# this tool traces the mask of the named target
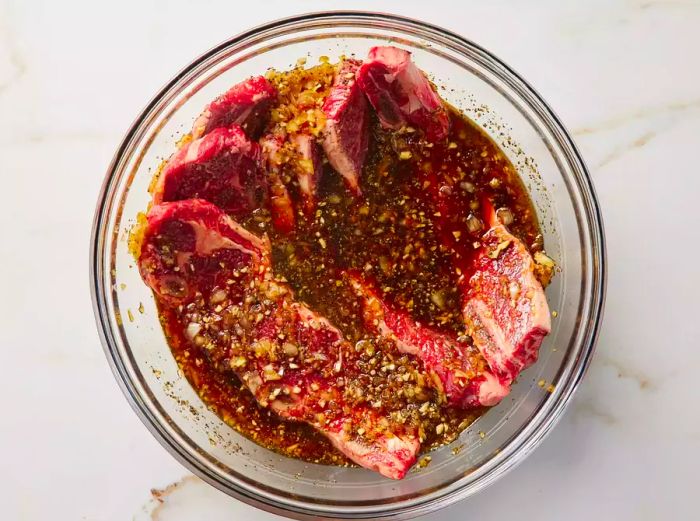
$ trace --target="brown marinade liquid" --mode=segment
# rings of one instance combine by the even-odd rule
[[[530,199],[514,168],[497,145],[473,123],[455,110],[450,109],[451,131],[446,143],[432,146],[421,140],[418,132],[409,128],[398,133],[384,132],[374,120],[368,156],[361,181],[362,197],[357,199],[347,192],[339,176],[327,164],[319,188],[317,209],[313,215],[298,214],[296,231],[286,237],[275,232],[266,211],[260,209],[241,223],[255,234],[267,233],[272,243],[275,274],[287,280],[299,300],[330,320],[353,343],[368,335],[361,322],[359,301],[340,273],[351,268],[360,270],[376,279],[387,301],[408,312],[417,320],[440,330],[464,334],[455,270],[431,223],[436,210],[429,204],[429,198],[415,196],[426,190],[425,177],[415,174],[421,170],[435,172],[438,179],[449,179],[451,188],[463,190],[465,198],[464,214],[448,217],[460,226],[472,215],[481,215],[479,203],[485,197],[491,200],[496,208],[507,208],[512,219],[508,228],[534,252],[542,248],[540,231]],[[175,317],[161,305],[161,320],[175,358],[185,376],[207,405],[230,426],[259,444],[285,455],[319,463],[348,465],[348,460],[310,426],[281,420],[272,412],[259,406],[234,375],[217,373],[208,363],[206,353],[185,339]],[[433,425],[424,425],[427,439],[422,446],[424,451],[452,441],[486,409],[460,410],[444,405]],[[477,240],[484,229],[469,234],[465,227],[465,240]],[[294,193],[294,180],[287,177],[286,182]],[[446,424],[447,428],[435,429],[439,423]]]

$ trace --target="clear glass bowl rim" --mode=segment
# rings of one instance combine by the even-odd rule
[[[358,11],[325,11],[292,16],[258,26],[225,41],[200,56],[179,72],[155,95],[126,132],[110,164],[99,195],[92,227],[90,257],[90,280],[93,308],[101,342],[113,373],[131,406],[156,439],[180,462],[199,477],[226,493],[256,507],[278,514],[303,519],[351,519],[410,518],[440,509],[483,489],[523,460],[538,445],[559,419],[587,369],[594,351],[603,315],[606,285],[606,251],[602,216],[590,176],[583,160],[570,135],[554,112],[531,86],[505,63],[475,43],[451,31],[420,21],[392,14]],[[457,50],[465,50],[478,55],[484,65],[517,92],[549,128],[573,167],[574,185],[582,199],[585,224],[590,235],[593,258],[589,304],[582,312],[584,326],[575,367],[558,400],[528,425],[523,432],[501,451],[490,470],[474,479],[468,479],[459,487],[447,492],[437,490],[417,499],[371,507],[338,507],[301,504],[295,501],[281,502],[261,491],[252,491],[223,480],[209,472],[195,454],[185,450],[162,428],[150,409],[148,399],[136,390],[130,378],[124,361],[119,355],[117,346],[120,340],[111,327],[104,280],[105,240],[111,207],[115,202],[118,170],[125,154],[133,145],[139,129],[178,83],[216,55],[233,46],[242,46],[251,39],[255,41],[335,22],[347,27],[390,28]]]

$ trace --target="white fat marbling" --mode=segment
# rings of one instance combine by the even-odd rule
[[[0,502],[3,519],[120,520],[267,520],[275,517],[234,501],[190,475],[158,445],[130,409],[110,373],[95,330],[88,290],[88,239],[94,204],[104,171],[125,129],[157,88],[196,55],[229,36],[271,18],[311,10],[351,7],[393,11],[441,25],[475,40],[509,63],[535,86],[571,129],[590,167],[604,211],[609,249],[609,286],[605,324],[590,372],[561,423],[526,462],[481,494],[425,520],[590,520],[697,519],[695,483],[700,456],[700,410],[696,377],[700,364],[700,239],[698,154],[700,137],[700,1],[622,0],[578,2],[456,1],[262,1],[239,7],[232,1],[198,3],[137,1],[103,2],[0,0],[0,177],[2,181],[0,261],[1,391],[3,398]]]

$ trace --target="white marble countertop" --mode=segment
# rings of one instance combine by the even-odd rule
[[[158,88],[196,55],[233,34],[270,19],[305,11],[348,7],[392,11],[441,25],[475,40],[509,63],[535,86],[573,132],[592,173],[604,213],[609,250],[609,284],[605,322],[592,368],[561,423],[526,462],[481,494],[426,519],[437,520],[568,519],[697,519],[696,478],[700,455],[700,409],[695,374],[700,366],[700,279],[699,212],[700,176],[695,155],[700,148],[700,1],[600,0],[586,2],[368,1],[261,1],[238,8],[234,2],[135,2],[28,2],[0,0],[0,178],[2,182],[0,259],[2,347],[0,390],[3,400],[0,516],[4,519],[119,520],[276,519],[227,497],[194,477],[160,447],[130,409],[110,373],[95,330],[88,285],[88,239],[95,201],[106,167],[125,129]]]

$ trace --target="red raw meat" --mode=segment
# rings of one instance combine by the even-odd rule
[[[270,134],[263,137],[260,141],[267,168],[269,192],[270,208],[272,222],[276,229],[284,234],[289,233],[295,228],[296,220],[293,204],[289,192],[281,178],[282,152],[281,150],[284,143],[284,138],[279,135]]]
[[[357,76],[357,81],[373,107],[383,128],[393,130],[399,130],[407,124],[407,120],[402,111],[394,94],[391,82],[392,76],[387,66],[379,62],[366,62],[361,67]]]
[[[391,421],[389,411],[361,401],[352,402],[345,392],[345,381],[361,374],[355,349],[331,323],[295,300],[288,286],[274,278],[269,263],[269,244],[247,232],[213,205],[201,200],[189,200],[155,206],[150,210],[139,259],[139,266],[144,280],[166,302],[180,312],[179,319],[186,335],[204,348],[217,370],[234,371],[263,407],[268,407],[284,418],[308,423],[325,435],[342,453],[358,464],[394,479],[401,479],[415,461],[420,444],[415,427]]]
[[[486,198],[480,202],[483,209],[479,222],[491,226],[485,233],[477,232],[470,233],[465,223],[465,208],[469,208],[470,197],[444,173],[416,171],[427,188],[416,195],[428,199],[437,211],[433,213],[433,225],[444,247],[450,252],[455,269],[460,275],[458,285],[462,298],[464,319],[470,335],[491,369],[503,382],[510,383],[523,370],[535,362],[541,342],[551,329],[549,310],[543,287],[534,275],[534,260],[523,243],[498,222],[492,204]]]
[[[256,137],[265,125],[269,109],[277,97],[277,90],[268,80],[261,76],[255,76],[235,85],[208,105],[203,112],[193,123],[192,136],[196,139],[206,134],[216,128],[227,127],[233,124],[241,126],[249,136]]]
[[[185,145],[171,157],[159,178],[153,196],[154,204],[196,198],[204,199],[215,204],[227,212],[236,215],[242,215],[254,209],[259,203],[260,193],[265,187],[260,168],[261,154],[259,145],[249,140],[239,126],[234,125],[227,128],[217,128],[206,135]]]
[[[377,113],[383,127],[396,130],[404,126],[407,122],[424,131],[429,141],[440,141],[448,136],[450,123],[446,107],[424,74],[411,60],[411,53],[393,46],[376,46],[369,51],[368,58],[357,72],[357,81]]]
[[[322,172],[322,164],[320,155],[317,144],[313,137],[307,134],[298,134],[291,138],[299,155],[298,162],[298,166],[296,170],[299,187],[304,203],[305,210],[309,213],[315,209],[317,188]]]
[[[486,208],[491,227],[481,238],[482,247],[475,262],[475,269],[468,283],[463,310],[465,320],[471,336],[494,372],[505,378],[512,380],[524,369],[536,362],[541,341],[551,330],[550,314],[544,291],[534,272],[535,264],[525,245],[498,222],[490,204]]]
[[[351,271],[348,275],[355,290],[362,299],[365,325],[376,333],[394,341],[400,351],[416,356],[422,361],[427,372],[434,375],[433,379],[442,394],[446,396],[451,405],[463,408],[479,406],[491,406],[496,404],[510,392],[509,383],[504,383],[489,370],[479,352],[467,344],[458,340],[455,335],[434,330],[415,321],[406,313],[393,308],[381,299],[373,284],[369,283],[358,274]]]
[[[225,287],[231,270],[246,267],[254,257],[258,263],[264,264],[269,246],[265,241],[250,233],[226,216],[219,208],[204,200],[192,199],[183,201],[158,204],[151,208],[147,216],[147,224],[138,261],[142,278],[162,300],[172,305],[178,305],[193,300],[197,292],[208,295],[214,287]],[[222,269],[221,264],[227,265],[227,270]]]
[[[332,167],[343,177],[348,188],[355,194],[360,194],[359,180],[368,149],[369,131],[369,115],[367,102],[355,79],[360,62],[348,59],[343,61],[336,75],[330,92],[323,105],[323,110],[327,118],[324,131],[323,146],[326,155]]]
[[[269,196],[272,222],[276,229],[282,233],[287,234],[294,230],[296,221],[294,213],[294,210],[289,192],[284,184],[277,175],[271,175],[269,184],[270,190]]]

